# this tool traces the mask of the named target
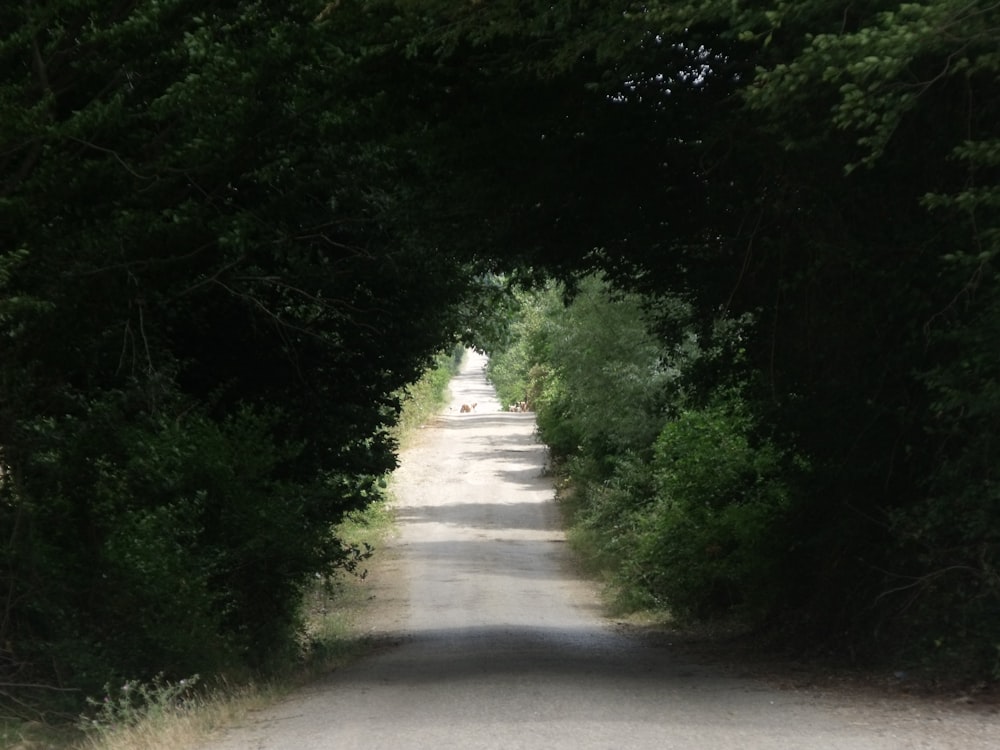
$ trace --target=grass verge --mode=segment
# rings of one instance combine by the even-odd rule
[[[394,432],[394,436],[403,448],[418,434],[420,429],[431,418],[440,412],[448,400],[448,388],[450,381],[458,372],[466,351],[463,348],[457,347],[451,352],[438,355],[433,367],[429,369],[419,381],[407,387],[401,395],[403,407],[398,423]]]

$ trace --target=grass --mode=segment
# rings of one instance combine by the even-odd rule
[[[456,349],[455,352],[439,354],[434,365],[420,380],[406,388],[402,396],[404,407],[394,434],[401,447],[406,447],[408,443],[418,435],[421,427],[427,423],[429,419],[439,413],[448,400],[448,386],[451,379],[457,373],[465,351]]]
[[[316,582],[306,593],[303,604],[304,632],[304,644],[310,655],[305,672],[310,675],[326,671],[359,658],[369,651],[369,644],[358,634],[357,619],[364,609],[369,596],[363,582],[367,573],[363,561],[354,574],[339,570],[337,575]],[[364,509],[350,513],[336,528],[335,535],[342,543],[360,548],[371,548],[373,556],[394,531],[395,521],[390,499],[383,498]]]
[[[73,728],[46,724],[36,721],[0,720],[0,748],[12,750],[39,750],[43,748],[59,748],[71,746],[79,737],[79,733]]]
[[[216,688],[181,699],[174,697],[174,691],[165,686],[151,686],[150,702],[137,709],[134,715],[125,710],[118,716],[107,716],[109,723],[96,719],[100,723],[88,730],[72,747],[84,750],[167,750],[171,748],[191,748],[204,741],[215,731],[242,719],[253,711],[263,708],[285,692],[285,688],[277,684],[267,685],[247,682],[239,685],[222,684]]]
[[[354,575],[341,570],[338,575],[316,581],[304,595],[303,610],[302,662],[267,682],[243,680],[233,685],[222,681],[210,687],[158,682],[142,685],[134,683],[110,691],[93,705],[86,721],[81,720],[75,728],[32,722],[0,723],[0,748],[14,750],[185,750],[203,745],[212,734],[237,723],[324,672],[357,660],[371,650],[371,644],[359,633],[358,622],[368,600],[362,563]],[[405,447],[432,416],[439,412],[447,400],[447,386],[461,362],[461,351],[439,355],[435,366],[403,394],[403,413],[393,436]],[[367,544],[377,549],[394,533],[394,519],[391,498],[387,496],[361,511],[352,512],[334,529],[334,536],[342,542],[365,550]]]

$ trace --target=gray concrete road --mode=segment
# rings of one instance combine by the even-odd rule
[[[452,404],[405,454],[395,480],[401,534],[394,544],[392,577],[377,590],[381,607],[374,631],[393,643],[372,656],[333,674],[228,733],[207,750],[349,750],[604,749],[803,749],[1000,748],[1000,718],[987,713],[955,710],[903,698],[876,699],[829,692],[778,689],[686,660],[666,645],[655,647],[621,634],[602,616],[595,587],[574,573],[560,529],[551,483],[543,474],[545,450],[535,439],[533,415],[503,413],[483,375],[483,359],[473,354],[452,384]],[[475,412],[461,414],[460,405],[475,402]]]

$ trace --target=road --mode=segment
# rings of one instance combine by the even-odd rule
[[[690,661],[665,644],[654,646],[623,633],[602,616],[596,588],[575,572],[560,529],[551,481],[544,476],[545,452],[534,436],[533,415],[502,412],[482,372],[483,358],[472,354],[452,383],[452,404],[404,454],[394,482],[400,531],[392,550],[392,574],[382,585],[376,631],[393,644],[307,688],[226,733],[206,750],[409,750],[458,750],[536,748],[551,750],[627,749],[801,749],[1000,748],[1000,719],[993,713],[944,709],[938,704],[887,696],[883,699],[817,690],[784,690]],[[460,404],[475,402],[475,412],[460,413]]]

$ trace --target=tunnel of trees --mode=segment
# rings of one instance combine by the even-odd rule
[[[462,340],[496,354],[497,383],[536,401],[542,434],[587,490],[582,524],[595,535],[617,530],[605,549],[639,597],[695,619],[737,615],[790,638],[850,653],[930,660],[991,680],[1000,675],[1000,296],[995,265],[1000,242],[1000,5],[972,0],[862,1],[354,0],[312,1],[24,0],[0,7],[0,694],[17,703],[29,690],[90,689],[114,677],[266,668],[293,648],[300,594],[309,577],[351,560],[330,529],[347,511],[367,504],[396,457],[390,433],[401,393],[442,349]]]

